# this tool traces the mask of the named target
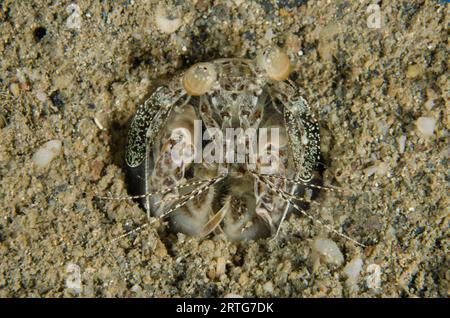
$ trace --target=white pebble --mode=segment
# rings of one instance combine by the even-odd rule
[[[132,286],[131,291],[135,293],[139,293],[138,294],[142,292],[142,288],[137,284],[136,284]]]
[[[349,279],[352,279],[357,280],[358,277],[362,268],[363,262],[361,258],[357,257],[353,259],[348,263],[346,265],[344,268],[344,272]]]
[[[357,257],[353,259],[348,263],[347,263],[343,270],[345,275],[347,276],[347,279],[345,283],[348,288],[354,291],[358,291],[358,278],[360,274],[362,268],[363,262],[361,258]]]
[[[66,268],[66,273],[68,274],[66,277],[66,286],[72,294],[79,295],[82,291],[83,289],[81,275],[80,267],[76,264],[72,263],[69,263]]]
[[[43,92],[42,91],[38,91],[36,94],[36,97],[39,101],[43,102],[47,99],[47,95]]]
[[[435,105],[435,104],[434,100],[427,100],[425,103],[425,108],[426,106],[427,110],[431,110]]]
[[[399,151],[400,153],[404,153],[406,145],[406,135],[401,135],[403,136],[398,137],[398,139],[397,139]]]
[[[270,27],[266,32],[264,36],[265,40],[267,40],[269,42],[271,41],[274,35],[273,31]]]
[[[369,275],[367,276],[366,283],[368,288],[372,289],[376,289],[380,288],[381,284],[381,269],[379,265],[375,264],[369,264],[366,270]]]
[[[418,129],[423,135],[428,136],[432,136],[434,133],[434,131],[436,123],[436,119],[429,117],[421,117],[417,119],[416,124],[416,125]]]
[[[155,18],[155,22],[158,28],[161,32],[169,34],[175,32],[181,25],[182,21],[180,18],[172,16],[168,14],[166,9],[160,6],[156,11]]]
[[[273,293],[273,283],[270,281],[266,282],[263,286],[263,290],[268,293],[271,294]]]
[[[329,239],[322,238],[318,238],[314,240],[312,246],[313,252],[318,253],[325,262],[330,263],[337,265],[341,265],[343,263],[344,259],[343,255],[335,242]]]
[[[33,162],[40,168],[45,167],[57,156],[60,154],[62,146],[62,142],[59,140],[50,140],[41,146],[35,153],[32,158]]]
[[[217,259],[216,270],[216,276],[218,279],[221,275],[225,274],[226,268],[226,261],[224,257],[220,257]]]

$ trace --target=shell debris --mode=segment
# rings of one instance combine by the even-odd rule
[[[266,282],[263,286],[263,290],[269,294],[272,294],[274,291],[273,283],[270,281]]]
[[[351,260],[351,261],[347,263],[343,270],[344,274],[347,276],[346,285],[351,289],[356,291],[359,289],[358,288],[357,284],[360,273],[362,269],[363,262],[361,258],[357,257],[356,257]]]
[[[417,119],[416,124],[417,128],[419,132],[428,137],[433,135],[434,133],[435,128],[436,124],[436,119],[435,119],[431,117],[421,117]]]
[[[32,158],[32,159],[36,166],[40,168],[42,168],[48,166],[53,159],[61,153],[62,146],[62,142],[59,140],[50,140],[41,146],[34,154]]]
[[[66,287],[70,293],[74,295],[78,295],[82,293],[83,289],[81,277],[80,267],[76,264],[72,263],[69,263],[66,267],[66,273],[67,275],[65,281],[66,283]]]
[[[367,267],[366,271],[368,274],[366,281],[367,287],[370,289],[379,289],[381,285],[381,268],[379,265],[375,264],[371,264]]]
[[[312,244],[313,255],[315,253],[315,257],[319,256],[319,258],[327,263],[329,263],[337,265],[341,265],[344,261],[344,257],[339,248],[335,242],[329,239],[323,238],[316,238]]]
[[[399,151],[400,153],[404,153],[405,152],[406,144],[406,135],[403,135],[399,137],[398,136],[397,140]]]

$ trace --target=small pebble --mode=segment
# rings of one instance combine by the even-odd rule
[[[436,119],[429,117],[421,117],[417,119],[416,123],[417,129],[418,127],[419,132],[426,136],[432,136],[434,133],[436,123]]]
[[[108,115],[102,112],[101,112],[97,114],[96,115],[94,118],[94,122],[99,129],[103,131],[107,131],[108,129]]]
[[[375,264],[369,264],[366,270],[369,275],[367,276],[366,283],[368,288],[372,289],[376,289],[380,288],[381,284],[381,269],[379,265]]]
[[[266,282],[263,286],[263,290],[268,293],[271,294],[273,293],[273,283],[270,281]]]
[[[71,263],[69,263],[66,268],[66,272],[67,274],[65,282],[66,282],[66,286],[71,293],[75,295],[79,295],[82,292],[83,288],[81,279],[81,275],[80,268],[77,264]]]
[[[61,94],[59,90],[57,90],[51,94],[50,97],[51,100],[54,106],[61,110],[64,108],[64,102],[62,98],[61,99]]]
[[[348,263],[347,263],[343,270],[345,275],[347,276],[346,285],[350,288],[356,290],[358,289],[357,284],[358,278],[360,274],[362,268],[363,262],[361,258],[357,257],[353,259]]]
[[[313,252],[318,253],[325,262],[330,263],[337,265],[341,265],[343,263],[344,259],[343,255],[335,242],[329,239],[323,238],[318,238],[314,240],[312,246]]]
[[[404,153],[406,145],[406,135],[401,135],[403,136],[398,137],[398,139],[397,139],[399,151],[400,153]]]
[[[362,268],[363,262],[361,258],[357,257],[354,257],[350,262],[346,264],[343,271],[346,276],[347,276],[347,280],[345,281],[345,285],[351,290],[356,292],[359,288],[358,287],[358,279]]]
[[[215,247],[215,245],[213,241],[209,240],[206,240],[202,242],[199,248],[200,252],[205,254],[212,253],[214,251]]]
[[[274,35],[273,31],[270,27],[266,32],[264,36],[265,39],[269,42],[271,41]]]
[[[349,279],[352,279],[357,280],[358,277],[362,268],[363,262],[361,258],[357,257],[355,258],[353,258],[349,263],[348,262],[344,268],[344,272]]]
[[[213,267],[212,269],[208,270],[207,275],[209,279],[214,280],[216,277],[216,271]]]
[[[417,64],[412,64],[414,65],[411,65],[407,68],[406,75],[407,78],[415,78],[419,77],[422,73],[423,71],[421,66]]]
[[[18,84],[16,83],[12,83],[10,86],[10,91],[15,97],[19,97],[20,93],[20,88]]]
[[[246,275],[248,274],[242,273],[239,277],[238,281],[241,286],[246,286],[248,284],[249,280],[248,276]]]
[[[136,284],[132,286],[131,291],[135,293],[139,293],[138,294],[142,292],[142,288],[137,284]]]
[[[389,164],[386,162],[381,162],[377,165],[377,169],[376,173],[380,176],[384,176],[388,173],[389,169]]]
[[[40,91],[36,93],[36,97],[39,101],[44,102],[47,98],[47,96],[44,92]]]
[[[60,154],[62,146],[62,142],[59,140],[50,140],[41,146],[35,153],[32,158],[32,159],[36,166],[40,167],[41,168],[48,166],[51,161],[57,156]]]
[[[216,271],[216,278],[218,278],[222,275],[225,274],[226,268],[226,261],[224,257],[219,257],[217,258]]]
[[[155,18],[155,22],[159,30],[164,33],[169,34],[174,32],[181,26],[182,22],[183,21],[179,18],[168,14],[166,9],[160,6],[156,11]]]

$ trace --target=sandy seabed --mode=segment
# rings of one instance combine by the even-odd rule
[[[369,7],[370,1],[176,1],[172,2],[136,1],[11,1],[0,3],[0,83],[2,87],[0,106],[0,297],[166,297],[181,296],[222,297],[230,294],[251,297],[449,297],[449,205],[448,194],[449,120],[447,67],[449,7],[444,1],[397,1]],[[364,249],[293,212],[287,220],[278,239],[231,243],[222,236],[194,239],[169,232],[163,222],[153,224],[144,230],[109,244],[115,238],[147,222],[145,214],[135,201],[108,201],[97,198],[95,194],[127,196],[124,161],[127,128],[137,107],[159,81],[197,62],[220,57],[254,57],[259,48],[278,44],[290,55],[297,73],[296,83],[304,89],[321,125],[322,149],[325,165],[324,182],[358,191],[357,195],[349,196],[323,192],[309,210],[310,214],[368,246]],[[344,263],[336,264],[312,257],[312,242],[319,237],[326,237],[335,241],[344,257]],[[62,151],[46,167],[38,167],[32,157],[43,144],[51,140],[62,141]],[[348,280],[349,262],[362,264],[359,274]],[[155,16],[164,14],[164,7],[170,13],[169,22],[158,27]]]

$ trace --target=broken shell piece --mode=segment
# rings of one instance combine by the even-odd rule
[[[366,271],[368,274],[366,281],[367,287],[371,289],[379,289],[381,285],[381,268],[379,265],[375,264],[370,264],[369,266],[368,264]]]
[[[41,146],[32,157],[33,162],[40,168],[45,167],[57,156],[60,154],[62,146],[62,142],[59,140],[50,140]]]
[[[343,255],[335,242],[329,239],[323,238],[316,238],[312,245],[313,253],[316,254],[316,259],[318,255],[322,261],[326,261],[324,262],[337,265],[341,265],[343,263],[344,259]]]
[[[362,268],[363,262],[361,258],[357,257],[352,259],[349,263],[347,263],[343,270],[345,275],[347,276],[346,285],[349,288],[356,291],[358,290],[357,282]]]
[[[436,119],[429,117],[421,117],[417,119],[416,123],[417,129],[418,127],[419,132],[426,136],[432,136],[434,133],[436,123]]]
[[[103,113],[99,113],[93,118],[94,122],[99,129],[103,131],[106,131],[108,128],[108,118],[107,114]]]

